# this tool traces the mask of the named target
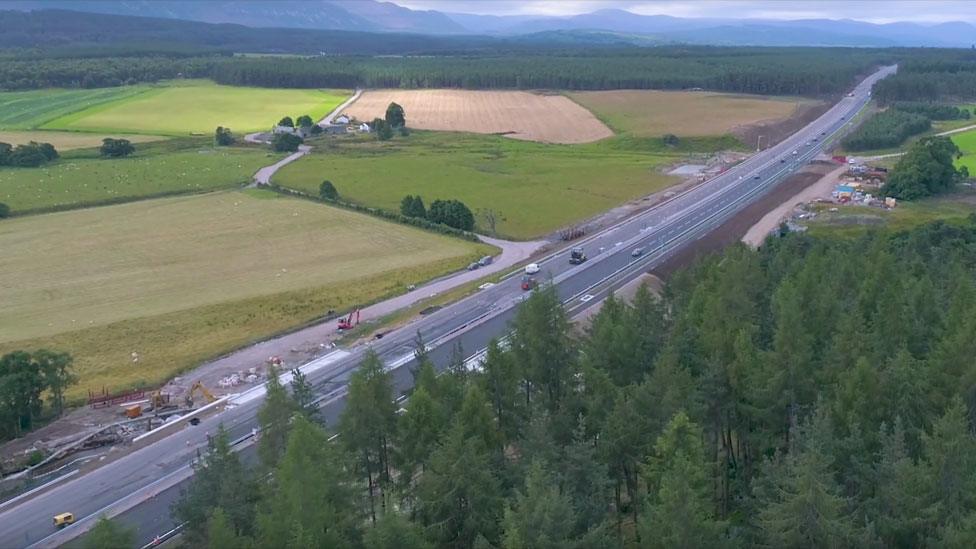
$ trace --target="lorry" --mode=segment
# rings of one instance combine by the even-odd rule
[[[587,257],[584,251],[581,247],[574,247],[571,251],[570,256],[569,263],[573,265],[577,265],[581,264],[587,260]]]

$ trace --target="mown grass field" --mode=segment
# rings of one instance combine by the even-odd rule
[[[206,80],[171,81],[154,87],[146,91],[65,115],[44,124],[42,128],[108,133],[112,132],[158,134],[179,136],[197,133],[211,135],[217,126],[229,127],[237,133],[268,129],[285,115],[296,117],[307,113],[316,120],[328,113],[349,96],[348,92],[332,90],[279,89],[221,86]]]
[[[765,121],[789,118],[805,100],[793,98],[766,97],[705,92],[638,90],[614,90],[570,93],[569,97],[595,114],[617,132],[646,137],[658,137],[669,133],[680,137],[721,135],[729,133],[738,126]]]
[[[951,135],[952,140],[962,152],[963,156],[955,162],[957,166],[966,166],[972,176],[976,176],[976,129]]]
[[[33,129],[62,116],[109,102],[135,96],[148,90],[148,86],[133,86],[129,87],[103,88],[86,90],[64,89],[51,89],[11,92],[0,92],[0,130],[20,129]]]
[[[809,233],[816,236],[853,238],[862,235],[867,231],[880,229],[895,230],[907,230],[919,225],[939,220],[949,223],[967,223],[969,216],[976,212],[976,191],[965,189],[948,195],[907,202],[901,201],[896,208],[890,211],[864,206],[848,206],[838,207],[838,212],[828,212],[830,206],[824,205],[818,208],[820,215],[813,221],[809,223]]]
[[[550,145],[469,134],[418,131],[387,142],[328,140],[317,146],[314,153],[284,168],[272,180],[280,185],[316,194],[322,179],[331,179],[344,199],[397,212],[401,199],[408,194],[420,194],[428,206],[434,199],[460,199],[474,211],[479,230],[486,231],[485,218],[477,213],[482,209],[493,209],[499,216],[497,232],[501,235],[522,240],[541,235],[671,185],[676,179],[662,174],[657,168],[674,157],[615,147],[613,140],[584,145]]]
[[[6,258],[0,264],[0,352],[47,347],[71,352],[82,380],[69,396],[79,398],[89,388],[114,388],[159,383],[207,358],[271,334],[309,321],[327,312],[374,300],[461,266],[491,251],[487,246],[454,239],[303,200],[283,198],[265,191],[231,191],[10,219],[0,223],[0,246]],[[137,364],[130,359],[132,351],[140,355]]]
[[[214,147],[206,139],[179,139],[170,141],[137,145],[137,152],[129,158],[105,159],[90,151],[69,153],[51,164],[37,168],[0,168],[0,202],[6,203],[15,214],[43,209],[64,208],[166,194],[193,192],[235,187],[247,183],[259,168],[275,162],[283,156],[258,147]]]
[[[98,147],[102,144],[102,139],[108,135],[62,131],[26,130],[16,130],[10,131],[0,130],[0,142],[16,145],[34,141],[51,143],[59,151]],[[114,134],[110,137],[127,139],[134,143],[142,143],[167,139],[162,136],[122,134]]]

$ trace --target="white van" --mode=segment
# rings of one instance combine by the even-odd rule
[[[540,272],[541,268],[537,263],[531,263],[525,266],[525,274],[530,275],[536,274]]]

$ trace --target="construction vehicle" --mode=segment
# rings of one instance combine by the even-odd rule
[[[528,276],[523,276],[521,282],[521,289],[525,291],[531,290],[537,287],[538,283],[534,277]]]
[[[569,262],[570,264],[577,265],[581,264],[587,260],[587,257],[584,251],[581,247],[574,247],[571,251]]]
[[[62,528],[75,522],[75,516],[71,513],[61,513],[53,516],[53,523],[55,527]]]
[[[348,316],[344,318],[340,318],[338,322],[338,329],[339,331],[351,329],[358,325],[360,320],[360,310],[351,311]],[[353,321],[353,315],[355,315],[355,321]]]
[[[199,379],[191,387],[185,399],[186,405],[188,407],[193,407],[193,396],[198,390],[204,397],[208,403],[214,403],[217,399],[203,384]]]

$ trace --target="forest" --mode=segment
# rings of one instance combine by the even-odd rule
[[[873,98],[883,105],[898,101],[921,101],[925,102],[944,101],[967,101],[976,99],[976,50],[940,50],[928,52],[924,50],[915,50],[914,55],[900,62],[897,73],[875,84],[873,88]]]
[[[874,114],[849,135],[842,140],[843,147],[849,151],[861,151],[894,147],[903,143],[907,138],[929,130],[931,126],[931,120],[925,115],[894,108]]]
[[[874,232],[855,239],[824,240],[797,234],[768,240],[758,252],[738,245],[672,276],[660,298],[642,289],[630,305],[611,298],[583,332],[571,324],[552,288],[536,290],[520,308],[505,342],[492,344],[480,370],[465,369],[458,351],[439,377],[418,341],[414,391],[399,410],[389,376],[375,355],[368,355],[353,377],[334,443],[316,418],[308,383],[298,375],[289,389],[272,379],[260,414],[259,466],[245,469],[220,431],[196,465],[196,478],[172,509],[190,547],[505,547],[971,547],[976,537],[976,364],[976,218],[963,225],[936,223],[899,233]]]
[[[876,52],[840,51],[832,50],[687,47],[662,47],[658,48],[626,48],[552,52],[541,54],[537,51],[440,57],[371,58],[363,57],[323,57],[308,59],[233,59],[215,66],[213,77],[218,83],[274,87],[345,87],[358,86],[378,88],[562,89],[573,90],[616,89],[679,89],[700,88],[733,92],[819,96],[840,93],[883,57]]]

